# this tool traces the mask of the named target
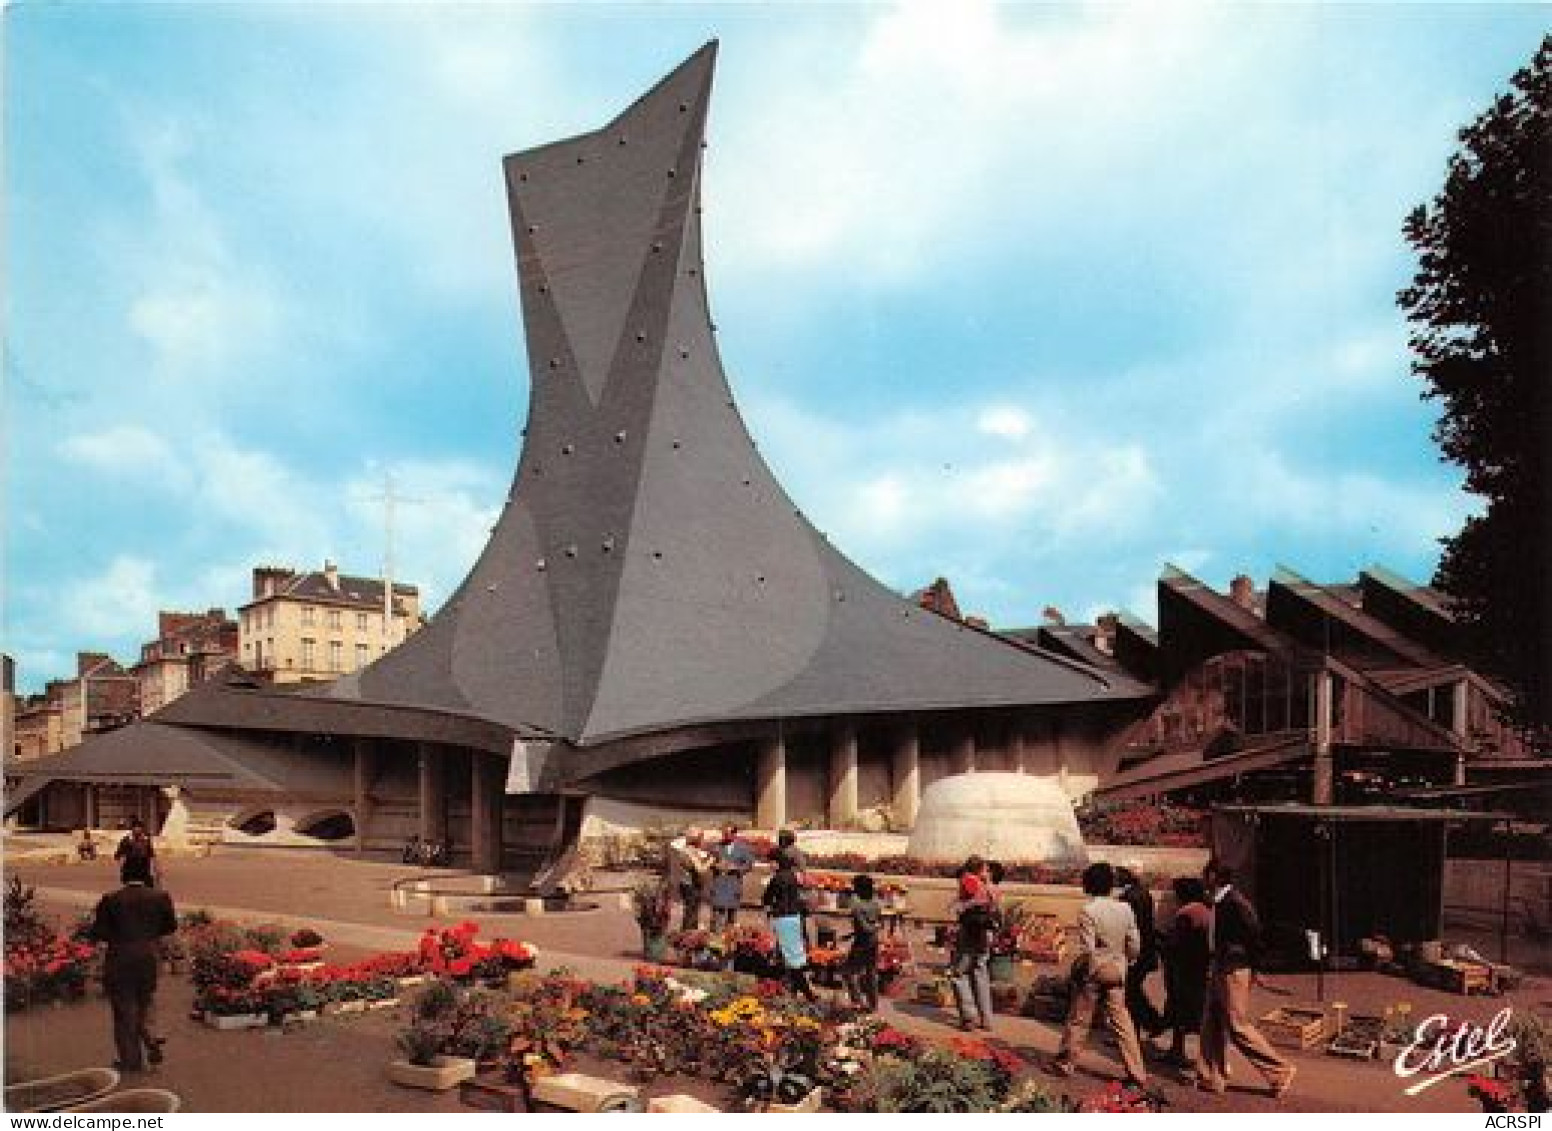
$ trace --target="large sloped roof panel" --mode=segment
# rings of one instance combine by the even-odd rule
[[[738,412],[719,358],[707,306],[699,202],[701,159],[716,47],[708,44],[618,118],[598,131],[515,155],[505,161],[531,377],[529,422],[514,489],[489,545],[469,578],[427,629],[332,693],[465,712],[518,728],[537,726],[580,745],[682,725],[799,715],[1065,702],[1144,695],[1146,688],[1020,648],[924,612],[890,592],[832,547],[802,516],[759,455]]]

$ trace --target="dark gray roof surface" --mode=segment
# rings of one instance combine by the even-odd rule
[[[122,784],[166,785],[328,795],[348,793],[351,787],[349,764],[346,760],[311,757],[284,744],[256,736],[212,732],[148,722],[102,734],[60,754],[27,762],[19,788],[5,799],[8,813],[50,781],[61,780]]]
[[[490,542],[464,583],[424,631],[328,693],[467,713],[513,726],[538,726],[579,744],[707,721],[1138,697],[1147,689],[1027,649],[921,610],[887,590],[829,545],[797,510],[755,450],[734,403],[713,339],[704,280],[699,209],[701,154],[715,53],[711,43],[604,129],[506,158],[531,378],[529,426],[514,487]]]

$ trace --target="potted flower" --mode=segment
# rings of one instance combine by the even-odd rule
[[[439,1091],[447,1090],[474,1076],[476,1071],[476,1062],[469,1058],[449,1056],[441,1053],[446,1035],[435,1022],[418,1019],[398,1036],[397,1044],[404,1057],[389,1062],[388,1071],[390,1080],[403,1086]]]
[[[642,933],[644,957],[650,962],[661,962],[666,955],[666,943],[670,913],[671,892],[667,883],[660,878],[655,877],[639,881],[631,892],[632,911]]]

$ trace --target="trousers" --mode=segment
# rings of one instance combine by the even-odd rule
[[[1119,1054],[1127,1079],[1139,1084],[1147,1082],[1147,1073],[1135,1025],[1126,1001],[1126,984],[1122,981],[1102,982],[1093,978],[1086,978],[1075,984],[1058,1056],[1061,1061],[1072,1062],[1085,1044],[1097,1008],[1103,1012],[1107,1027],[1115,1037]]]
[[[989,954],[982,952],[958,951],[954,955],[950,968],[950,983],[961,1023],[966,1025],[974,1023],[977,1013],[982,1027],[990,1028],[993,1015],[989,969]]]
[[[139,1070],[144,1066],[144,1050],[156,1040],[151,1030],[154,1019],[153,1001],[157,983],[157,961],[154,955],[138,955],[104,963],[104,986],[109,999],[118,1064],[124,1069]]]
[[[1250,1019],[1250,993],[1252,973],[1248,967],[1228,970],[1215,966],[1209,971],[1205,1006],[1200,1037],[1200,1057],[1199,1080],[1202,1086],[1214,1090],[1223,1090],[1227,1084],[1226,1072],[1228,1047],[1232,1043],[1275,1089],[1292,1077],[1293,1069],[1260,1032]]]

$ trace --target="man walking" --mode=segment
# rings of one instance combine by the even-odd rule
[[[1127,967],[1125,990],[1126,1002],[1137,1032],[1156,1037],[1165,1027],[1162,1016],[1147,994],[1145,986],[1148,976],[1158,968],[1159,961],[1155,920],[1155,903],[1152,893],[1131,868],[1122,866],[1114,870],[1119,889],[1118,898],[1132,909],[1140,938],[1140,953]]]
[[[1232,887],[1232,870],[1220,861],[1210,860],[1203,874],[1212,907],[1209,935],[1210,958],[1205,1007],[1200,1037],[1201,1057],[1197,1086],[1203,1090],[1221,1094],[1227,1086],[1227,1053],[1230,1042],[1265,1076],[1273,1098],[1281,1098],[1290,1088],[1297,1069],[1278,1054],[1250,1019],[1250,994],[1253,972],[1261,947],[1261,926],[1250,900]]]
[[[1126,972],[1141,950],[1141,940],[1132,908],[1112,895],[1116,879],[1111,864],[1100,862],[1089,865],[1082,874],[1082,889],[1089,898],[1078,915],[1080,952],[1072,971],[1072,998],[1059,1052],[1048,1068],[1057,1075],[1070,1076],[1075,1072],[1076,1058],[1084,1047],[1097,1003],[1115,1040],[1128,1084],[1144,1089],[1148,1077],[1134,1023],[1126,1004]]]
[[[103,982],[110,1001],[117,1058],[115,1067],[123,1072],[143,1072],[147,1058],[153,1064],[162,1061],[164,1040],[153,1034],[153,1001],[157,983],[160,939],[175,932],[178,926],[172,901],[168,893],[152,888],[150,857],[135,855],[122,860],[123,888],[100,899],[90,931],[91,937],[106,944]]]

